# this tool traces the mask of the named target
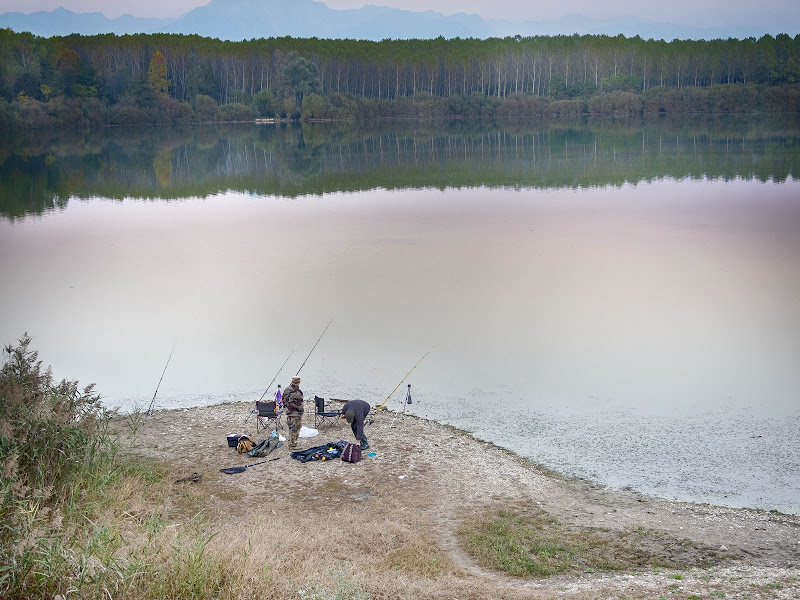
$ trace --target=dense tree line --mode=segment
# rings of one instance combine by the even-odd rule
[[[514,114],[617,113],[697,111],[799,110],[800,36],[668,42],[606,35],[513,37],[501,39],[403,40],[371,41],[275,38],[236,42],[175,34],[77,36],[45,38],[0,29],[0,125],[64,122],[129,123],[156,121],[248,120],[256,116],[290,118],[345,118],[379,116],[476,116]]]

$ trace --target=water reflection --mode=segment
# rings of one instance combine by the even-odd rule
[[[797,175],[800,125],[797,115],[754,118],[672,119],[608,121],[583,119],[540,122],[491,123],[462,121],[451,123],[385,123],[368,125],[308,124],[301,126],[268,126],[240,125],[147,129],[112,129],[80,136],[63,133],[49,136],[31,134],[7,138],[0,147],[0,214],[10,219],[63,207],[70,197],[141,198],[173,199],[208,196],[226,191],[287,196],[375,189],[438,189],[484,186],[540,189],[615,186],[667,178],[737,178],[781,181]]]

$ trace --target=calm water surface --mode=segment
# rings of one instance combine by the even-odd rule
[[[0,329],[5,344],[29,331],[42,360],[60,376],[96,383],[109,407],[147,408],[173,345],[176,349],[155,401],[158,409],[257,399],[292,350],[297,348],[277,381],[286,385],[331,319],[333,324],[301,372],[305,394],[381,402],[424,354],[430,352],[409,378],[414,401],[405,410],[455,425],[565,473],[665,497],[800,512],[800,189],[797,179],[797,127],[763,120],[704,123],[565,123],[529,125],[413,126],[374,129],[241,127],[150,132],[111,132],[93,137],[17,140],[1,154],[0,272],[3,276]],[[387,403],[401,409],[405,383]]]

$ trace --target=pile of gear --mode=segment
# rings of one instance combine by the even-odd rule
[[[340,457],[347,443],[343,440],[340,441],[326,444],[302,450],[291,452],[290,457],[304,463],[312,461],[323,461],[335,459]]]

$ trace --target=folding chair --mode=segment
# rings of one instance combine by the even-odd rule
[[[256,401],[257,418],[256,420],[257,432],[261,429],[265,430],[274,428],[277,430],[278,428],[283,429],[282,420],[282,413],[276,411],[276,401],[266,402]]]
[[[314,399],[315,401],[315,427],[319,428],[319,426],[326,423],[340,426],[339,420],[340,412],[336,411],[326,410],[324,398],[319,397],[315,395]]]

